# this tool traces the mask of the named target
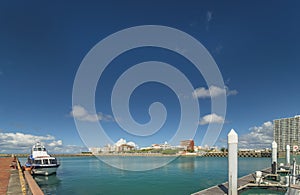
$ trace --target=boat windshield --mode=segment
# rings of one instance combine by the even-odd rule
[[[46,151],[46,149],[44,148],[42,148],[38,147],[40,148],[35,148],[32,150],[37,151]]]
[[[41,160],[34,160],[34,163],[37,164],[41,164]]]
[[[57,164],[57,160],[55,159],[50,159],[50,164]]]
[[[43,164],[49,164],[48,161],[48,159],[43,159]]]

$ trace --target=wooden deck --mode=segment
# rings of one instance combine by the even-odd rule
[[[209,188],[192,194],[193,195],[221,195],[228,194],[228,182],[221,184]],[[254,181],[255,179],[255,178],[254,174],[251,174],[244,176],[238,179],[238,190],[240,190],[242,189],[250,183],[250,181]],[[262,170],[263,174],[264,175],[268,174],[271,172],[271,168],[267,168],[267,169]]]

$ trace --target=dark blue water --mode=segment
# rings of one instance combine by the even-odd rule
[[[227,158],[197,157],[181,157],[173,161],[169,164],[163,167],[154,170],[137,172],[120,170],[107,165],[95,157],[64,157],[59,159],[61,164],[56,175],[35,177],[37,182],[46,194],[115,194],[144,194],[142,195],[165,194],[180,195],[189,194],[209,187],[227,181]],[[270,158],[239,158],[239,177],[270,166]],[[157,162],[159,157],[130,157],[135,161],[139,158],[138,161]],[[121,158],[119,157],[109,157],[112,158]]]

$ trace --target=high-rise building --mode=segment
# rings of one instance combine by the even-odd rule
[[[194,151],[194,140],[182,140],[184,141],[180,141],[180,146],[185,148],[185,150],[192,151]]]
[[[300,115],[297,115],[296,117],[277,119],[273,121],[274,123],[274,139],[276,142],[278,146],[278,151],[285,151],[286,149],[286,145],[290,145],[292,149],[293,148],[298,148],[300,145]]]

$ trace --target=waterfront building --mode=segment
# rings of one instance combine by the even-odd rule
[[[101,148],[101,152],[104,153],[111,153],[117,151],[117,147],[114,145],[107,144],[106,146],[105,144],[105,146]]]
[[[101,148],[97,147],[91,147],[93,148],[89,148],[89,151],[93,153],[91,154],[95,154],[96,155],[100,153],[101,152]]]
[[[151,147],[153,149],[158,149],[156,150],[161,149],[162,149],[160,145],[161,144],[152,144]]]
[[[297,115],[296,117],[277,119],[273,121],[274,125],[273,130],[274,135],[274,139],[278,146],[278,151],[285,151],[286,149],[286,145],[290,145],[293,149],[298,148],[300,145],[300,115]]]
[[[131,151],[135,149],[136,148],[132,145],[128,144],[123,144],[117,147],[117,152],[122,152]]]
[[[153,144],[151,145],[151,149],[162,150],[170,149],[174,149],[174,147],[173,147],[169,144],[166,142],[162,143],[164,144]]]
[[[182,140],[184,141],[180,141],[180,146],[185,148],[185,150],[194,151],[194,140]]]

